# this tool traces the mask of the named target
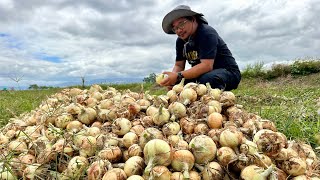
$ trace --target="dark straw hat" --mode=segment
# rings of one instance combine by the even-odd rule
[[[170,34],[175,34],[172,30],[172,25],[173,21],[177,19],[182,17],[193,16],[197,16],[201,22],[208,24],[207,20],[201,16],[203,16],[203,14],[201,13],[197,13],[199,12],[192,11],[190,7],[186,5],[179,5],[167,14],[165,16],[163,19],[162,23],[162,27],[165,33]]]

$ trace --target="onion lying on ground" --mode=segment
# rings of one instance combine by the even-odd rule
[[[167,166],[168,165],[171,163],[171,149],[168,143],[163,140],[159,139],[153,139],[146,143],[146,144],[143,151],[144,152],[144,156],[145,162],[147,165],[144,172],[145,174],[149,175],[149,174],[154,166],[161,165]]]

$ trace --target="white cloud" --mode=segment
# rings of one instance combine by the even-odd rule
[[[320,0],[261,0],[239,0],[213,1],[209,0],[193,1],[189,0],[183,1],[172,0],[168,1],[157,0],[153,1],[145,0],[94,0],[90,1],[80,0],[76,2],[69,0],[45,1],[31,0],[27,1],[9,0],[1,0],[0,5],[0,66],[0,86],[17,86],[11,77],[23,77],[19,85],[26,86],[33,84],[53,86],[70,81],[80,81],[79,77],[84,76],[89,79],[138,77],[142,79],[152,73],[156,73],[171,69],[173,65],[175,56],[175,36],[166,34],[162,31],[161,22],[164,15],[180,3],[190,5],[195,11],[202,12],[211,25],[216,29],[228,45],[241,68],[257,62],[273,63],[294,60],[300,57],[319,57],[320,35],[318,26],[320,22],[316,15],[320,10]],[[47,60],[42,60],[40,55],[46,55]],[[48,58],[57,58],[56,62]]]

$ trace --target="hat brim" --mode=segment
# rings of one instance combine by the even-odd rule
[[[172,25],[173,21],[179,18],[189,16],[193,16],[197,15],[199,16],[203,16],[203,14],[195,12],[191,10],[181,9],[177,9],[179,10],[174,10],[168,13],[163,19],[162,23],[162,27],[165,33],[170,34],[175,34],[172,30]]]

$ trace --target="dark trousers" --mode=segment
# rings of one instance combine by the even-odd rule
[[[211,71],[202,75],[197,78],[193,79],[187,79],[185,80],[185,84],[187,84],[189,82],[197,82],[195,83],[205,84],[209,82],[212,88],[217,88],[228,91],[232,90],[237,88],[240,82],[241,78],[241,73],[238,71],[231,71],[224,69],[215,69]]]

